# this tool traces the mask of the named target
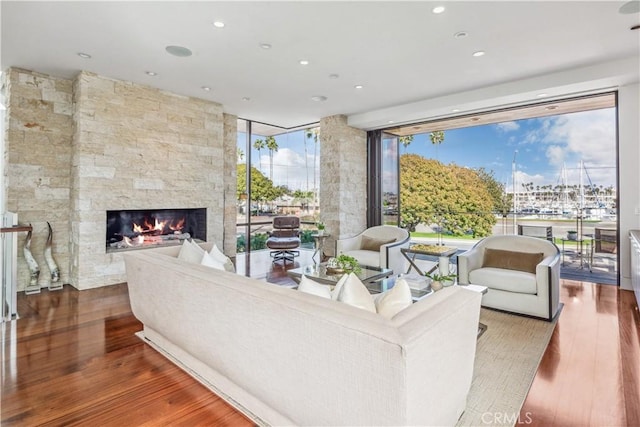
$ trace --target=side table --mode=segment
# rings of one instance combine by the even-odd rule
[[[457,248],[436,246],[431,250],[429,249],[430,245],[412,245],[408,248],[401,248],[401,252],[405,258],[409,261],[410,265],[407,271],[408,274],[412,268],[421,275],[426,275],[414,262],[417,254],[436,258],[445,257],[449,258],[457,253]],[[431,273],[437,269],[439,264],[434,265],[426,274]]]
[[[330,238],[330,234],[321,234],[315,233],[311,235],[314,239],[315,246],[315,250],[312,256],[312,259],[315,265],[316,264],[322,262],[323,253],[323,249],[325,241],[329,236]],[[319,261],[316,262],[315,257],[319,252],[320,254]]]

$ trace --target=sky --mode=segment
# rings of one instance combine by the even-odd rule
[[[584,162],[583,184],[589,186],[589,178],[594,185],[607,187],[616,185],[616,127],[615,108],[598,110],[514,121],[445,131],[445,141],[437,146],[431,144],[428,134],[415,135],[412,143],[406,148],[400,146],[400,154],[410,153],[436,159],[446,164],[452,163],[473,168],[483,167],[489,171],[493,171],[495,179],[505,184],[507,191],[512,192],[514,156],[517,192],[522,192],[522,183],[533,182],[534,186],[562,184],[562,169],[566,170],[567,185],[580,185],[580,162]],[[275,137],[279,148],[273,155],[273,180],[276,185],[286,185],[291,189],[314,190],[314,162],[315,166],[315,184],[319,185],[320,144],[304,137],[304,131],[297,131]],[[262,150],[260,154],[252,149],[252,163],[268,177],[270,176],[270,164],[268,150]],[[238,146],[244,153],[246,144],[244,135],[238,135]],[[388,187],[392,182],[385,179],[384,186]],[[306,138],[307,151],[305,157],[304,143]]]

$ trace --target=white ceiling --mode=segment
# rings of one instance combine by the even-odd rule
[[[220,102],[228,114],[289,128],[310,123],[334,114],[357,115],[492,86],[599,63],[637,57],[640,51],[640,31],[630,31],[630,27],[640,23],[640,14],[619,14],[623,1],[541,1],[347,2],[163,2],[42,2],[0,1],[2,46],[0,54],[2,70],[11,65],[70,79],[80,70],[161,88],[176,93]],[[169,55],[164,48],[169,45],[182,45],[194,51],[192,57],[182,58]],[[444,3],[446,12],[436,15],[430,9]],[[324,103],[310,100],[316,94],[328,97]],[[211,23],[222,20],[226,27],[218,30]],[[467,31],[468,37],[454,38],[454,32]],[[487,55],[475,59],[472,52],[483,50]],[[91,60],[78,57],[78,51],[92,55]],[[273,45],[268,51],[260,47],[261,42]],[[159,73],[154,78],[145,74],[146,70]],[[311,63],[303,67],[297,61],[305,59]],[[212,87],[210,92],[202,91],[203,86]],[[378,125],[387,119],[381,116]]]

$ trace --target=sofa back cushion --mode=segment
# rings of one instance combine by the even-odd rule
[[[512,270],[523,271],[535,274],[537,265],[544,259],[544,253],[540,252],[534,253],[485,248],[483,263],[483,267],[491,267]]]

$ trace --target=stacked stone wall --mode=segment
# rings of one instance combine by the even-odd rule
[[[73,285],[81,289],[126,281],[122,252],[105,253],[106,210],[135,209],[191,208],[207,208],[207,239],[223,246],[224,228],[224,188],[225,152],[223,144],[223,114],[221,104],[173,94],[153,88],[82,72],[75,80],[75,126],[72,172],[72,253],[71,280]],[[235,165],[235,153],[232,159]]]
[[[236,256],[236,234],[237,212],[237,123],[238,119],[236,115],[224,114],[224,156],[226,160],[224,168],[224,198],[225,202],[224,215],[224,229],[225,233],[224,240],[224,247],[223,251],[229,256]]]
[[[54,230],[54,256],[60,268],[62,281],[83,289],[124,282],[126,278],[122,252],[106,253],[106,210],[130,209],[207,208],[207,240],[235,250],[235,171],[236,157],[233,117],[229,115],[227,136],[221,104],[173,94],[153,88],[82,72],[72,81],[15,68],[9,70],[5,89],[7,108],[5,171],[6,210],[18,213],[20,223],[31,223],[34,229],[32,251],[41,268],[40,286],[48,286],[50,277],[43,254],[49,220]],[[24,239],[22,235],[19,247],[19,266],[18,289],[23,291],[29,280],[29,274],[21,249]],[[224,244],[225,227],[231,228],[226,232],[233,244]],[[233,224],[229,214],[234,211]]]
[[[50,284],[51,276],[44,258],[44,249],[48,233],[47,220],[53,228],[53,256],[60,270],[61,280],[67,284],[69,280],[69,210],[71,177],[70,173],[73,126],[72,81],[16,68],[8,69],[6,80],[7,124],[5,138],[5,179],[6,211],[17,213],[20,224],[31,224],[33,228],[31,250],[40,267],[39,284],[44,287]],[[18,289],[23,290],[29,282],[29,271],[23,257],[22,248],[26,235],[20,232],[18,248]]]
[[[366,135],[365,131],[348,126],[346,116],[338,115],[323,118],[320,123],[321,152],[320,175],[320,181],[321,219],[326,225],[328,231],[332,236],[327,243],[325,252],[329,254],[334,252],[335,244],[335,239],[350,237],[363,231],[366,227],[367,191]]]

